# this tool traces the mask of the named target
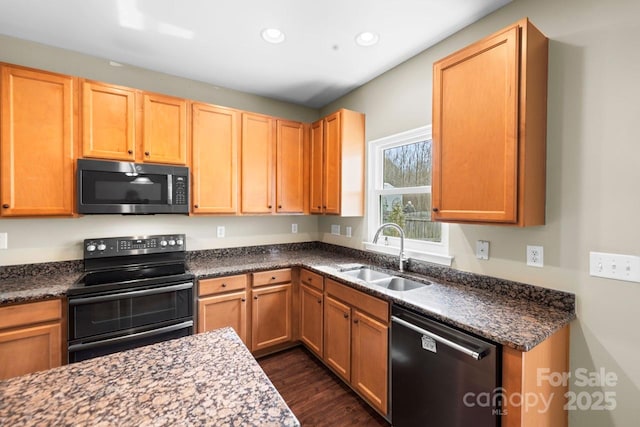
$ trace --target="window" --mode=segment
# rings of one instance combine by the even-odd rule
[[[371,242],[376,231],[382,223],[392,222],[398,224],[403,229],[405,236],[405,252],[407,256],[450,266],[452,258],[448,253],[448,225],[431,221],[431,196],[432,152],[431,126],[426,126],[369,142],[369,184],[368,207],[369,242]],[[399,234],[394,228],[385,228],[376,245],[366,242],[367,249],[388,253],[397,254],[399,246]]]

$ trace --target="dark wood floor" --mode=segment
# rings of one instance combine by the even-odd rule
[[[302,347],[296,347],[279,353],[261,358],[258,362],[298,419],[303,427],[328,426],[336,427],[347,426],[390,426],[385,420],[365,403],[347,386],[334,374],[306,350]]]

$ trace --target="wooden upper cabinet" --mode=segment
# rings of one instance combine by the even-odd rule
[[[310,182],[309,186],[310,200],[310,212],[315,213],[335,214],[345,216],[364,216],[364,114],[342,109],[311,125],[310,137]]]
[[[1,205],[0,213],[4,216],[69,216],[73,214],[74,200],[74,165],[77,137],[77,81],[74,77],[18,67],[3,65],[1,69],[1,104],[0,157],[1,179],[0,191]]]
[[[304,124],[297,122],[277,120],[276,148],[276,213],[303,213],[305,196],[305,145]]]
[[[310,177],[309,186],[310,208],[310,213],[323,213],[323,185],[324,145],[323,137],[324,127],[324,120],[320,120],[311,124],[310,137]]]
[[[135,149],[136,137],[136,91],[132,89],[84,80],[82,86],[82,156],[86,157],[130,161],[135,161],[136,157]]]
[[[272,213],[274,201],[274,162],[275,122],[272,117],[247,113],[242,113],[241,169],[241,212],[254,214],[265,213]]]
[[[546,114],[548,39],[527,20],[523,20],[435,63],[433,73],[433,209],[432,218],[439,221],[512,224],[520,226],[544,225],[545,204]]]
[[[143,96],[143,161],[148,162],[187,165],[188,148],[187,133],[187,100],[161,95],[146,93]]]
[[[238,166],[240,131],[240,121],[241,113],[235,110],[198,103],[192,103],[192,110],[192,178],[193,191],[192,198],[193,210],[195,214],[205,213],[214,214],[233,214],[238,212]]]

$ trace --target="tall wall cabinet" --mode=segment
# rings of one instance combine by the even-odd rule
[[[546,113],[548,39],[526,18],[435,63],[433,70],[433,159],[432,220],[454,222],[508,224],[523,226],[543,225],[545,220]]]
[[[1,216],[71,216],[74,210],[74,177],[77,136],[77,104],[78,82],[74,77],[8,65],[1,65],[1,96],[0,170],[1,181],[0,190],[1,208]]]

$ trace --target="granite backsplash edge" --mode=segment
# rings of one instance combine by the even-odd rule
[[[575,312],[575,294],[567,292],[509,280],[459,270],[426,262],[411,259],[406,267],[407,271],[423,275],[438,281],[453,283],[484,290],[515,298],[523,298],[539,304],[570,312]],[[390,256],[322,242],[314,241],[308,242],[238,247],[187,251],[187,262],[205,259],[212,259],[260,254],[270,254],[288,251],[321,250],[344,255],[362,260],[363,264],[372,264],[391,269],[395,269],[397,265],[397,256]],[[78,273],[83,272],[83,260],[78,260],[0,266],[0,280],[51,274]]]

